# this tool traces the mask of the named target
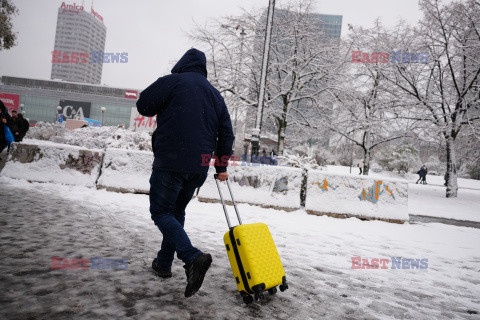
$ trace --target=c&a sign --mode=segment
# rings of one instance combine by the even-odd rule
[[[66,119],[78,119],[89,118],[90,116],[91,103],[90,102],[86,102],[66,100],[60,100],[59,104],[62,108],[62,112],[60,112],[64,115]]]

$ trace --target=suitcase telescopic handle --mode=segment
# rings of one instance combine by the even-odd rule
[[[214,174],[214,177],[217,187],[221,200],[227,223],[230,230],[232,228],[231,224],[226,207],[220,187],[218,179],[218,174]],[[235,201],[234,198],[228,178],[227,177],[226,181],[229,191],[239,223],[241,225],[242,223],[238,209]]]

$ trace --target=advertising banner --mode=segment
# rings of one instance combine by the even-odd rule
[[[134,99],[138,99],[138,92],[133,90],[125,90],[125,98]]]
[[[152,132],[156,129],[157,122],[156,124],[156,117],[146,117],[139,114],[136,108],[132,108],[131,113],[130,122],[130,126],[129,128],[135,131],[139,131]]]
[[[19,95],[6,93],[0,93],[0,99],[4,104],[9,111],[9,112],[14,111],[12,110],[18,111],[19,103]]]
[[[96,120],[87,118],[84,118],[83,120],[88,122],[88,126],[91,127],[100,127],[101,125],[101,121]]]
[[[86,102],[66,100],[60,100],[58,105],[62,107],[63,108],[61,112],[65,118],[66,119],[78,119],[89,118],[90,116],[91,104],[90,102]]]

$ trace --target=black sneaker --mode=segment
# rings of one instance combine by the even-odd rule
[[[164,278],[168,278],[172,277],[172,274],[171,269],[163,269],[158,267],[156,261],[157,263],[157,258],[155,258],[152,262],[152,268],[158,277]]]
[[[187,284],[185,292],[185,297],[189,297],[194,295],[198,291],[202,285],[205,275],[210,266],[212,262],[212,257],[210,254],[206,254],[202,253],[197,257],[195,259],[191,264],[184,266],[187,277]]]

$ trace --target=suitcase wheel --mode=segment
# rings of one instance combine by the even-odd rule
[[[281,284],[279,287],[281,292],[283,292],[288,289],[288,285],[286,284]]]
[[[275,287],[268,289],[269,294],[273,295],[277,293],[277,288]]]
[[[264,292],[255,292],[254,297],[255,301],[261,301],[265,299],[265,297],[263,293]]]
[[[244,295],[243,298],[243,300],[245,304],[249,304],[253,302],[254,299],[253,298],[251,295]]]

